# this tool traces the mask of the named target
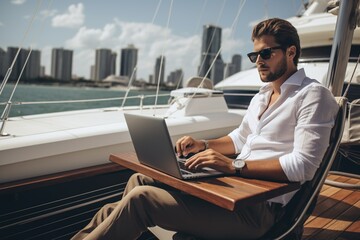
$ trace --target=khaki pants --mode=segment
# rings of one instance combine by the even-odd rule
[[[257,205],[245,206],[237,210],[232,212],[214,205],[195,197],[182,193],[141,174],[134,174],[129,180],[124,193],[123,198],[119,202],[108,204],[101,208],[88,225],[73,237],[72,240],[84,239],[89,240],[95,240],[106,239],[113,240],[117,239],[121,240],[136,239],[149,227],[158,226],[169,230],[187,233],[205,239],[251,239],[260,237],[275,223],[276,213],[275,207],[270,205],[266,202]]]

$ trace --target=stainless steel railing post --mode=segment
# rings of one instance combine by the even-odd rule
[[[4,136],[8,136],[11,134],[5,133],[4,132],[5,126],[8,119],[12,103],[11,101],[8,101],[6,105],[2,115],[1,118],[0,136],[0,137]]]

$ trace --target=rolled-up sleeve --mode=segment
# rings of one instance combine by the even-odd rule
[[[331,93],[316,85],[311,87],[304,97],[299,103],[297,111],[298,116],[297,117],[298,121],[294,133],[294,144],[293,151],[279,158],[281,166],[289,181],[293,181],[304,182],[312,179],[323,158],[325,152],[329,144],[329,139],[336,115],[338,111],[338,106],[334,98]]]

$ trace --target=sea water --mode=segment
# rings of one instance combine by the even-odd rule
[[[121,98],[125,96],[125,90],[98,88],[78,87],[56,86],[32,85],[19,84],[15,92],[11,102],[13,103],[11,107],[10,117],[46,113],[85,109],[101,108],[108,107],[118,107],[122,106],[123,99],[107,101],[98,101],[75,103],[58,103],[36,104],[30,102],[49,101],[62,101],[92,99],[117,98]],[[155,104],[155,97],[149,97],[156,94],[156,90],[145,90],[131,90],[128,95],[129,98],[125,101],[124,106],[139,106],[140,102],[140,98],[131,98],[134,96],[145,96],[143,103],[145,105],[151,105]],[[8,102],[10,96],[14,86],[9,84],[8,83],[0,97],[0,115],[5,107],[4,103]],[[160,95],[166,94],[166,96],[159,96],[157,100],[158,105],[167,103],[169,98],[169,91],[159,91]]]

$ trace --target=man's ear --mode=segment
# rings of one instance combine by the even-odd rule
[[[296,47],[294,45],[290,46],[287,50],[288,57],[289,56],[293,58],[296,56]]]

